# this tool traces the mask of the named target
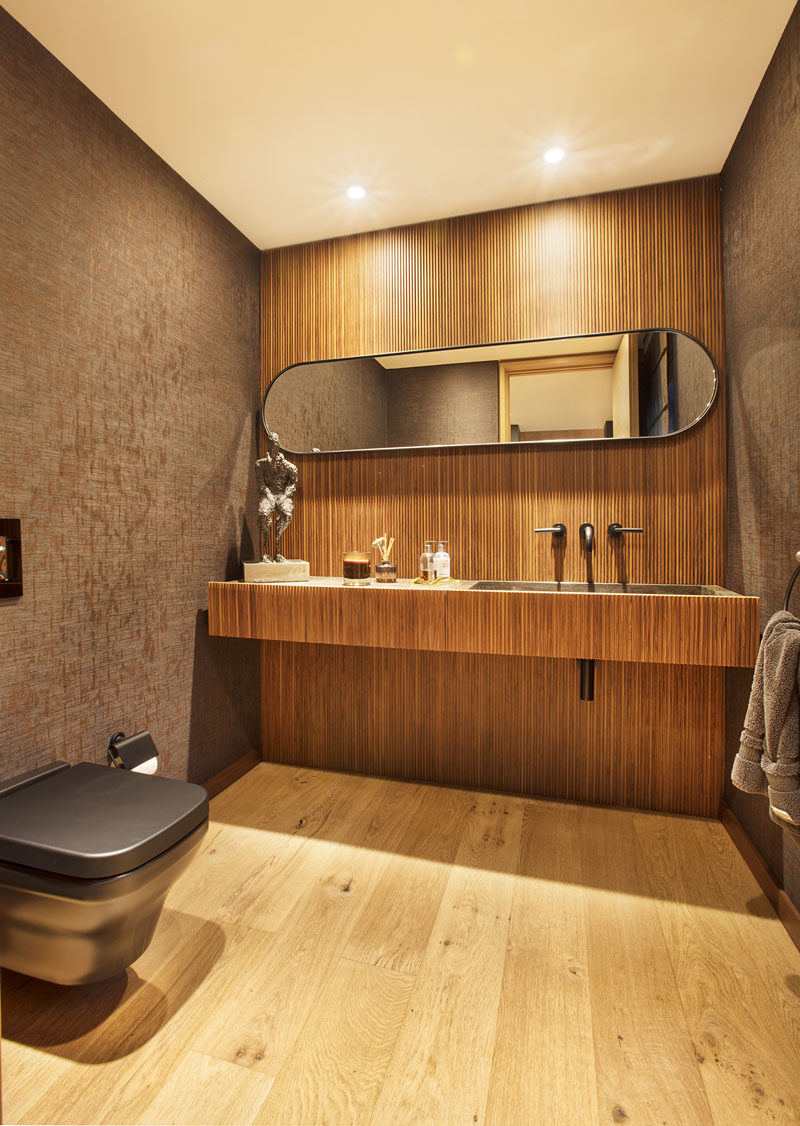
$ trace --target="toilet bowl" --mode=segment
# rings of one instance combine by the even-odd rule
[[[142,954],[151,940],[169,889],[199,848],[208,825],[208,797],[202,786],[88,763],[72,766],[60,761],[0,784],[0,966],[67,986],[103,980],[125,969]]]

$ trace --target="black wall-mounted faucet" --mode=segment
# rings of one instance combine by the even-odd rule
[[[585,522],[580,525],[579,532],[582,547],[585,552],[589,553],[593,551],[594,543],[594,537],[595,529],[593,524]]]

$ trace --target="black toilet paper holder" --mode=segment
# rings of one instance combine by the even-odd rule
[[[158,752],[153,739],[149,732],[145,730],[128,737],[121,731],[114,734],[109,741],[108,750],[108,765],[122,769],[133,770],[150,760],[158,757]]]

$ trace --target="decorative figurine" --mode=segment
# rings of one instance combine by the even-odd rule
[[[278,433],[267,431],[267,456],[256,461],[256,478],[259,491],[262,495],[258,511],[259,526],[262,533],[265,551],[263,562],[285,563],[285,559],[278,551],[280,537],[292,521],[293,513],[293,497],[296,491],[298,475],[297,467],[286,459],[280,448]],[[274,536],[273,551],[270,555],[271,531]]]
[[[261,497],[258,510],[259,527],[263,537],[264,554],[259,562],[243,562],[244,582],[298,582],[309,581],[310,574],[309,562],[302,560],[288,560],[279,553],[279,540],[292,521],[294,504],[293,499],[297,486],[298,468],[286,459],[281,450],[277,433],[267,430],[267,456],[256,461],[256,480]]]

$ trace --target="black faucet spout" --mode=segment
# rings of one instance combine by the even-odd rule
[[[588,553],[593,552],[595,530],[593,524],[585,522],[580,525],[579,533],[583,550]]]

